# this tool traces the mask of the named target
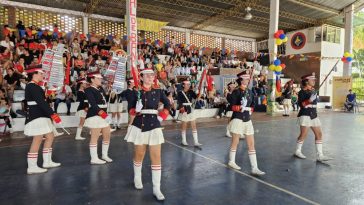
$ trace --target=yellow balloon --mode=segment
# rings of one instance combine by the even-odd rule
[[[284,42],[280,39],[276,39],[276,44],[278,45],[280,45]]]
[[[287,36],[282,40],[284,44],[285,43],[288,41],[288,37]]]
[[[350,57],[350,53],[349,52],[345,52],[344,55],[344,57]]]
[[[269,67],[269,68],[271,71],[275,71],[276,67],[274,64],[271,64]]]
[[[280,66],[276,66],[275,71],[280,72],[282,71],[282,67]]]
[[[349,57],[354,58],[354,55],[352,54],[350,54]]]
[[[32,33],[33,35],[37,33],[37,31],[36,30],[32,30]]]
[[[54,33],[50,31],[49,30],[48,35],[52,35]]]

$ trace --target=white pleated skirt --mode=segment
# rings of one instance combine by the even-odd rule
[[[231,120],[228,126],[228,129],[230,133],[238,134],[242,136],[247,135],[254,135],[254,128],[251,120],[246,122],[241,121],[243,120],[238,119],[234,119],[232,120]]]
[[[35,136],[44,135],[53,132],[53,126],[52,122],[50,118],[42,117],[40,118],[38,118],[31,121],[26,124],[25,125],[24,130],[24,134],[27,136]]]
[[[75,115],[78,117],[82,118],[86,118],[87,112],[86,111],[82,109],[82,110],[77,111]]]
[[[131,125],[130,129],[129,130],[124,139],[128,142],[134,143],[136,145],[157,145],[161,144],[165,142],[164,139],[163,133],[161,128],[156,128],[152,130],[144,132],[141,131],[141,129],[135,126]]]
[[[99,116],[92,116],[94,117],[86,118],[84,126],[90,128],[105,128],[109,126],[109,123],[105,120],[107,119],[104,119]]]
[[[183,121],[184,122],[194,121],[196,119],[193,110],[191,113],[187,114],[186,112],[182,114],[179,114],[178,119],[179,120]]]
[[[320,127],[321,125],[321,123],[318,117],[314,118],[316,119],[311,119],[310,116],[300,116],[299,118],[299,122],[300,126],[311,127]]]
[[[123,104],[121,103],[110,103],[109,106],[109,112],[115,113],[116,112],[122,112],[123,110]]]

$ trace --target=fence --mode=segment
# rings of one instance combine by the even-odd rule
[[[360,103],[364,103],[364,78],[354,78],[353,80],[352,89],[355,94],[356,94],[357,100]]]

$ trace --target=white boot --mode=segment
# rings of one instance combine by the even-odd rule
[[[255,150],[251,151],[248,151],[251,167],[251,174],[253,175],[262,176],[260,175],[265,175],[265,171],[264,173],[263,171],[259,170],[257,163],[256,154]]]
[[[153,195],[160,201],[165,199],[165,198],[160,189],[161,177],[161,165],[152,165],[152,175],[153,191]]]
[[[85,140],[85,138],[83,137],[81,137],[81,135],[83,127],[78,127],[76,133],[75,141],[76,140]]]
[[[296,150],[294,155],[299,158],[301,159],[305,159],[306,157],[307,156],[303,155],[301,149],[302,151],[302,146],[304,141],[298,141],[296,145]]]
[[[107,162],[111,162],[114,161],[110,158],[109,158],[108,154],[109,144],[111,142],[107,141],[103,141],[102,144],[102,160],[106,161]]]
[[[318,140],[314,143],[316,143],[317,159],[317,161],[321,162],[330,160],[333,158],[328,157],[323,154],[322,147],[322,140]]]
[[[52,148],[44,148],[43,151],[43,168],[52,168],[61,166],[61,163],[57,163],[52,161]]]
[[[188,144],[186,140],[186,131],[182,131],[181,136],[182,136],[182,140],[181,144],[185,146],[188,146]]]
[[[34,174],[47,172],[47,169],[45,169],[38,167],[37,163],[38,153],[28,153],[27,158],[28,166],[27,170],[27,174]]]
[[[226,137],[232,138],[230,137],[232,137],[230,132],[227,126],[226,131]]]
[[[234,169],[239,170],[242,168],[238,166],[235,162],[236,150],[234,150],[230,149],[229,155],[229,159],[228,166]]]
[[[143,189],[142,178],[142,162],[135,162],[134,160],[134,182],[135,188],[139,190]]]
[[[121,116],[120,116],[117,122],[117,128],[120,129],[121,129],[121,123],[122,121]]]
[[[90,147],[90,152],[91,160],[91,164],[104,164],[107,163],[103,160],[99,159],[97,151],[97,144],[91,144],[89,145]]]
[[[53,133],[55,137],[56,137],[60,136],[64,134],[64,132],[58,132],[55,126],[53,124]]]
[[[192,132],[194,141],[194,146],[200,146],[203,145],[198,142],[198,135],[197,130],[193,130]]]

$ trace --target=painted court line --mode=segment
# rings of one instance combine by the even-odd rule
[[[302,200],[310,204],[314,205],[318,205],[320,204],[304,197],[287,190],[283,188],[279,187],[275,185],[264,181],[255,177],[251,176],[251,175],[241,171],[232,169],[230,169],[238,173],[256,181],[268,186],[272,188],[283,192],[287,194]],[[228,167],[226,164],[222,163],[221,162],[208,157],[193,151],[186,148],[178,145],[170,141],[166,140],[165,140],[167,143],[171,145],[189,152],[199,156],[215,163],[221,166],[228,168]]]

